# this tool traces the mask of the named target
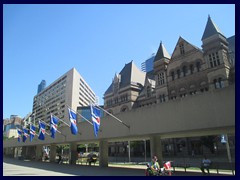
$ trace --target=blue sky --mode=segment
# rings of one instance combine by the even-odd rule
[[[115,73],[119,73],[126,63],[128,63],[132,60],[140,68],[142,62],[151,57],[151,53],[156,53],[161,40],[171,55],[180,35],[192,44],[201,48],[201,38],[209,15],[227,38],[235,34],[235,5],[222,4],[190,5],[169,5],[165,4],[145,5],[132,4],[124,5],[90,5],[84,4],[74,5],[49,5],[5,4],[3,7],[3,118],[8,118],[13,114],[19,115],[23,117],[32,111],[33,98],[37,93],[38,84],[44,79],[48,85],[73,67],[75,67],[100,99],[100,104],[104,104],[102,98],[104,93],[111,83]]]

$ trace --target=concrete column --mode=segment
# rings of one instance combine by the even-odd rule
[[[55,162],[56,154],[56,144],[51,144],[50,147],[50,162]]]
[[[151,155],[151,159],[153,156],[157,156],[159,164],[161,165],[163,160],[162,153],[162,145],[160,136],[151,136],[150,139],[150,143]]]
[[[42,155],[43,157],[42,150],[43,146],[41,145],[36,145],[35,158],[36,156],[35,160],[38,161],[42,161]]]
[[[16,147],[12,150],[15,150],[13,151],[14,153],[14,158],[18,158],[18,147]]]
[[[77,147],[77,143],[71,143],[70,146],[70,159],[69,163],[72,164],[74,164],[75,165],[78,158]]]
[[[106,140],[100,140],[99,145],[99,166],[102,167],[108,167],[108,141]]]

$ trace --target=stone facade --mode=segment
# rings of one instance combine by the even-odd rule
[[[153,71],[146,73],[142,72],[131,62],[125,65],[120,74],[116,75],[115,76],[112,83],[104,95],[104,108],[111,113],[115,114],[133,109],[158,103],[163,103],[172,100],[184,98],[184,97],[215,90],[229,86],[229,83],[233,83],[235,78],[235,65],[231,62],[235,62],[230,54],[228,39],[223,34],[209,16],[202,38],[202,49],[199,48],[193,45],[181,37],[178,40],[171,57],[161,41],[156,57],[155,55]]]

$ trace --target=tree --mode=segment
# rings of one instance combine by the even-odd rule
[[[210,152],[213,154],[215,152],[214,149],[214,144],[216,136],[203,136],[205,137],[201,137],[200,140],[203,145],[205,145],[208,149],[209,147]]]

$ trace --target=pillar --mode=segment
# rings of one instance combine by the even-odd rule
[[[15,147],[13,150],[14,154],[14,158],[18,158],[18,147]]]
[[[41,145],[36,145],[36,149],[35,156],[36,157],[35,160],[38,161],[42,161],[42,155],[43,157],[42,150],[43,146]]]
[[[99,166],[102,167],[108,167],[108,141],[104,140],[100,140],[99,145]]]
[[[160,136],[154,135],[156,136],[151,136],[150,139],[150,143],[151,155],[151,159],[153,156],[157,156],[159,164],[161,165],[163,160],[162,153],[162,145]]]
[[[50,162],[55,162],[56,154],[56,144],[51,144],[50,147]]]
[[[75,143],[71,143],[70,146],[70,159],[69,163],[72,164],[74,164],[75,165],[78,158],[77,147],[77,143],[73,142]]]

